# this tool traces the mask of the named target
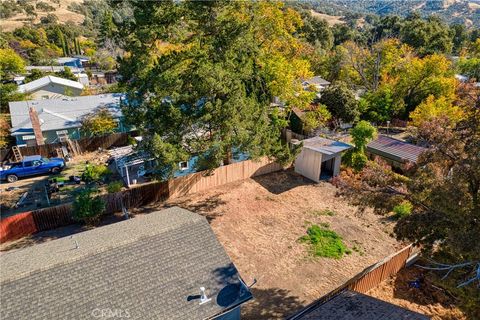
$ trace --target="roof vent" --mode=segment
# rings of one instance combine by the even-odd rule
[[[200,287],[201,294],[200,298],[200,302],[199,304],[201,305],[209,302],[210,300],[211,302],[211,298],[208,298],[205,292],[205,288],[204,287]]]

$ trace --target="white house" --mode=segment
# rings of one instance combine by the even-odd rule
[[[309,90],[313,88],[315,92],[320,92],[322,91],[330,85],[330,82],[318,76],[314,76],[314,77],[303,81],[302,84],[304,90]]]
[[[57,77],[53,76],[46,76],[39,79],[29,82],[18,87],[18,92],[28,94],[32,100],[55,99],[60,99],[64,98],[68,96],[80,96],[80,95],[84,88],[84,85],[79,82]]]

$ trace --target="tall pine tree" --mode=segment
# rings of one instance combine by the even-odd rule
[[[135,22],[127,21],[120,27],[119,35],[125,42],[125,49],[131,54],[121,60],[120,69],[124,82],[128,83],[130,105],[124,109],[126,118],[146,136],[144,147],[157,158],[164,176],[170,176],[179,161],[192,154],[199,154],[198,169],[212,169],[230,161],[232,152],[236,151],[248,153],[252,158],[270,156],[282,161],[291,160],[290,149],[280,141],[281,129],[287,125],[284,116],[276,109],[269,107],[273,97],[277,96],[291,105],[302,106],[310,101],[312,95],[302,92],[300,79],[311,76],[308,63],[296,55],[301,43],[293,36],[302,23],[296,11],[284,8],[281,3],[259,2],[186,1],[182,2],[160,2],[148,3],[131,1]]]

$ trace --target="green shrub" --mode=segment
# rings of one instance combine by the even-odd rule
[[[101,198],[94,195],[98,192],[97,190],[88,188],[81,191],[77,194],[73,203],[73,218],[78,221],[86,223],[88,225],[94,225],[98,223],[100,219],[100,217],[104,211],[106,206],[105,201]]]
[[[403,201],[401,204],[397,205],[393,208],[394,216],[395,218],[399,219],[407,216],[411,214],[413,208],[412,204],[408,201]]]
[[[97,165],[87,164],[84,171],[83,176],[83,180],[87,183],[98,182],[106,177],[111,174],[111,172],[106,165]]]
[[[109,183],[107,187],[108,194],[109,193],[115,193],[121,191],[122,187],[123,187],[123,183],[119,181],[114,181],[110,183]]]
[[[362,153],[358,152],[354,152],[352,155],[351,162],[351,166],[354,170],[358,172],[362,170],[363,170],[368,161],[368,159],[366,155]]]
[[[341,237],[333,231],[321,227],[317,225],[311,225],[307,230],[307,235],[300,238],[299,241],[310,244],[310,251],[314,256],[331,258],[338,259],[342,258],[344,254],[350,251],[343,242]]]
[[[130,136],[128,136],[127,139],[127,144],[130,145],[135,146],[139,143],[138,142],[134,137]]]

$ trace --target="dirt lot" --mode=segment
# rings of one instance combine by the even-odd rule
[[[20,179],[18,181],[11,183],[2,182],[0,186],[0,205],[2,209],[0,213],[1,217],[5,217],[19,212],[23,212],[36,209],[67,202],[73,201],[73,191],[80,186],[73,183],[68,182],[68,177],[73,175],[80,176],[84,170],[86,162],[97,164],[105,163],[109,155],[105,152],[91,152],[77,156],[67,163],[67,167],[58,175],[43,175]],[[59,191],[53,194],[48,203],[45,186],[48,179],[52,179],[55,178],[59,181],[65,180],[65,186],[61,187]],[[26,198],[22,205],[17,208],[15,206],[21,196],[26,192],[28,193]]]
[[[244,319],[267,319],[282,318],[293,313],[302,307],[337,287],[366,267],[395,252],[403,246],[391,237],[391,223],[368,210],[361,215],[343,199],[336,197],[336,188],[328,183],[314,184],[292,172],[281,172],[243,181],[189,196],[168,201],[164,206],[178,205],[207,216],[216,235],[239,270],[246,283],[250,285],[255,277],[259,281],[253,288],[255,299],[243,308]],[[310,257],[306,246],[298,241],[310,223],[328,223],[331,229],[341,235],[352,252],[339,260]],[[329,209],[335,212],[335,216],[319,215],[318,211],[324,209]],[[152,207],[148,211],[158,208]]]
[[[402,269],[396,276],[394,276],[377,287],[368,292],[369,295],[405,308],[430,316],[434,320],[466,320],[467,318],[455,305],[455,299],[451,297],[448,293],[435,286],[428,280],[428,276],[423,269],[413,267]],[[419,288],[413,288],[409,286],[409,282],[423,277],[425,279]]]

